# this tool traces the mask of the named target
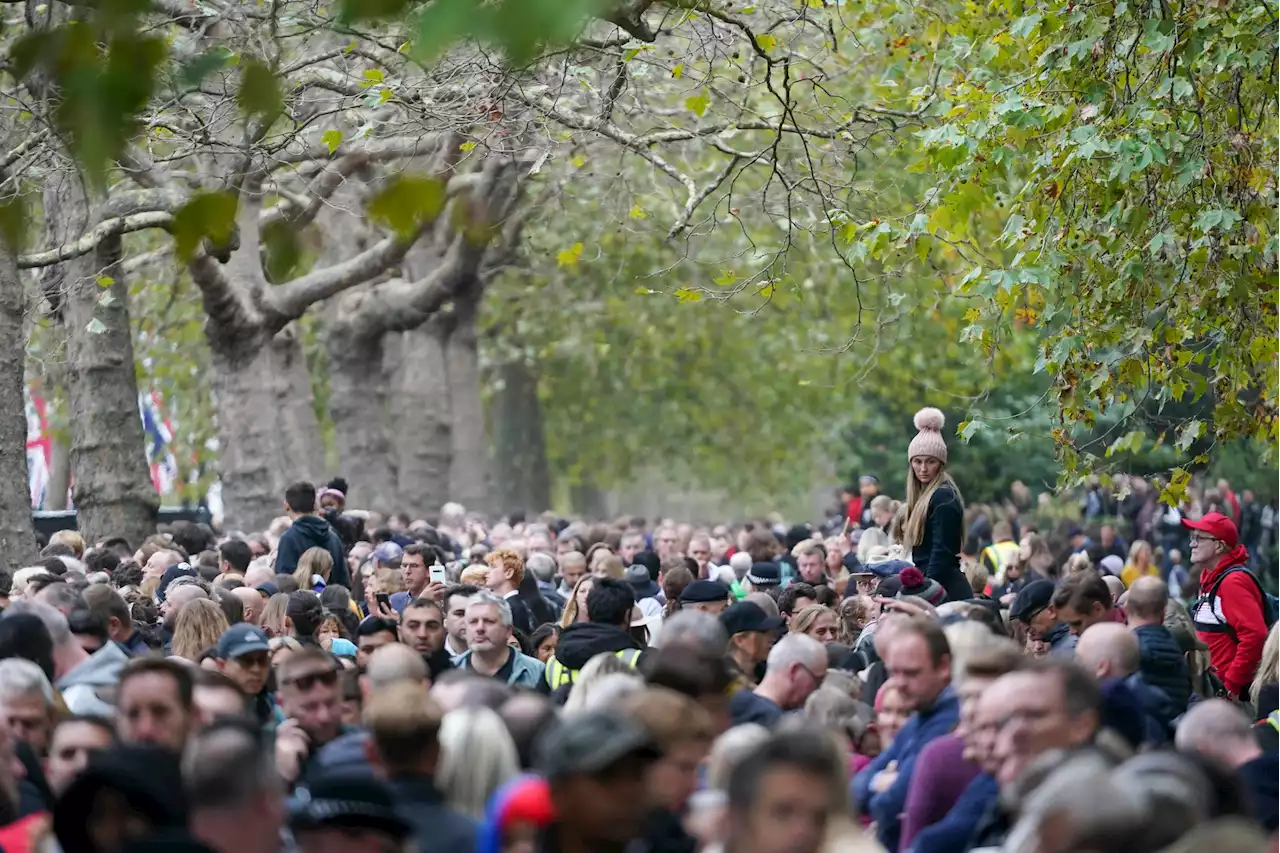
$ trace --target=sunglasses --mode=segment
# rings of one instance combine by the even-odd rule
[[[293,686],[302,691],[307,691],[318,684],[327,687],[332,687],[337,683],[338,675],[338,669],[330,669],[306,674],[284,680],[284,684]]]

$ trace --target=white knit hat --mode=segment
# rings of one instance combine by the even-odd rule
[[[918,432],[909,444],[908,453],[908,460],[922,456],[935,458],[945,464],[947,460],[947,449],[941,430],[945,424],[945,416],[939,409],[927,407],[917,412],[913,420]]]

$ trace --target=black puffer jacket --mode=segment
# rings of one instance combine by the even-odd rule
[[[1144,625],[1133,630],[1138,641],[1140,653],[1140,670],[1144,683],[1159,690],[1166,695],[1179,715],[1186,710],[1191,694],[1191,683],[1186,661],[1178,644],[1168,629],[1161,625]]]
[[[630,634],[618,627],[599,623],[586,622],[573,624],[564,630],[558,642],[555,657],[562,664],[569,669],[576,671],[581,669],[593,657],[602,653],[612,653],[628,649],[644,649],[643,645],[634,639]]]

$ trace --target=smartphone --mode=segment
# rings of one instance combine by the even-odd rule
[[[432,583],[446,583],[447,576],[445,567],[438,562],[429,568],[429,581]]]
[[[380,609],[384,608],[388,610],[392,610],[389,595],[385,593],[376,593],[376,600]]]

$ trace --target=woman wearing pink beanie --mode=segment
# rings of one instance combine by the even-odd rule
[[[923,408],[914,416],[914,424],[918,432],[908,447],[909,471],[907,477],[906,519],[901,543],[911,554],[913,561],[927,579],[935,580],[944,588],[948,600],[957,601],[971,598],[973,593],[961,570],[959,557],[963,532],[963,501],[957,485],[946,469],[947,447],[941,431],[946,422],[943,413],[935,408]]]

